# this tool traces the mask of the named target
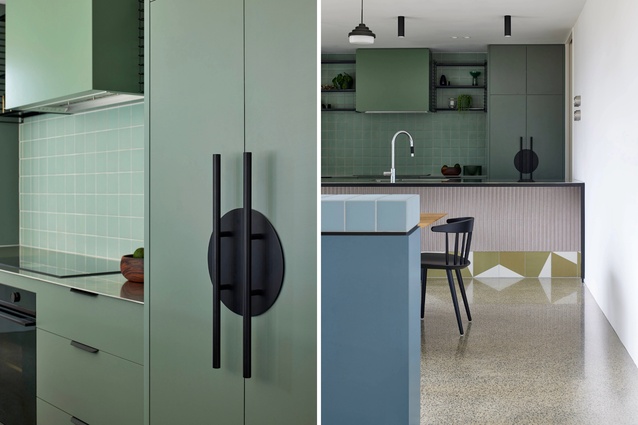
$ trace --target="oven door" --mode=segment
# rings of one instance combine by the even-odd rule
[[[1,302],[0,307],[0,424],[7,425],[36,425],[36,340],[35,315],[24,313]]]

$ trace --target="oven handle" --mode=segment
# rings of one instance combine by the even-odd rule
[[[0,307],[0,319],[5,319],[12,322],[24,327],[28,327],[35,326],[36,323],[35,318],[25,315],[13,310],[4,307]]]

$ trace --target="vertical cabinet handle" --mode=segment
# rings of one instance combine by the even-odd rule
[[[221,256],[220,252],[221,244],[221,238],[220,234],[221,230],[221,186],[220,182],[221,174],[221,154],[213,154],[213,236],[214,258],[213,260],[215,265],[214,269],[213,302],[213,333],[212,338],[213,348],[213,368],[220,368],[221,360],[221,340],[220,333],[221,329],[220,325],[221,317],[220,304],[221,284]]]
[[[252,260],[252,169],[252,154],[249,152],[244,152],[244,160],[243,181],[244,186],[243,199],[243,235],[244,239],[243,244],[244,294],[243,301],[243,374],[244,378],[251,378],[251,312],[252,308],[251,303],[252,290],[251,286],[252,272],[251,266]]]
[[[209,242],[208,259],[209,273],[213,287],[212,302],[213,306],[212,319],[212,365],[216,370],[221,367],[221,303],[235,314],[241,315],[243,324],[242,341],[243,377],[250,378],[252,374],[252,356],[251,352],[252,316],[258,316],[269,310],[277,300],[283,283],[285,267],[283,249],[278,234],[268,219],[261,213],[252,209],[252,153],[243,152],[243,206],[229,211],[222,216],[221,211],[221,155],[213,154],[213,231]]]

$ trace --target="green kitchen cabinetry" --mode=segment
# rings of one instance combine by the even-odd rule
[[[144,369],[142,364],[143,358],[143,308],[141,304],[89,293],[71,291],[67,288],[51,284],[41,284],[37,290],[38,313],[37,320],[37,376],[38,424],[56,424],[56,419],[50,419],[50,411],[54,418],[66,418],[67,424],[72,416],[91,425],[104,424],[138,425],[143,422],[144,411],[143,406]]]
[[[488,60],[490,65],[488,122],[489,136],[488,174],[492,181],[512,181],[519,180],[521,176],[514,163],[514,159],[521,148],[521,137],[523,149],[533,149],[538,158],[538,167],[532,174],[533,179],[539,181],[555,181],[564,179],[565,156],[564,125],[565,121],[564,78],[564,45],[495,45],[488,48]],[[529,178],[529,174],[523,174],[523,179]]]
[[[19,242],[19,147],[18,122],[0,122],[0,180],[2,183],[0,186],[0,246],[7,245],[17,245]]]
[[[148,424],[156,425],[185,423],[237,425],[272,424],[308,424],[316,422],[316,404],[317,178],[317,96],[316,2],[311,0],[237,1],[192,0],[187,7],[176,1],[158,0],[149,3],[147,26],[147,111],[148,115],[146,235],[148,356],[147,365]],[[252,376],[244,379],[242,364],[242,318],[221,305],[221,368],[212,368],[213,344],[213,289],[208,269],[208,248],[212,227],[213,195],[212,154],[221,154],[221,215],[242,205],[242,153],[252,151],[252,208],[269,218],[281,239],[285,261],[285,276],[279,297],[268,311],[252,318]]]
[[[357,49],[356,56],[357,87],[356,98],[356,110],[360,112],[428,112],[430,108],[430,49],[420,48],[392,49]]]
[[[104,91],[120,93],[140,93],[139,64],[139,39],[138,2],[134,0],[20,0],[7,3],[6,47],[6,109],[26,107],[46,101],[54,102],[64,100],[70,95],[77,96],[99,94]]]

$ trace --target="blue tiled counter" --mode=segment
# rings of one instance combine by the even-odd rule
[[[419,425],[420,409],[420,258],[419,195],[323,195],[322,202],[322,422],[333,425],[364,424],[368,425],[407,424]]]

